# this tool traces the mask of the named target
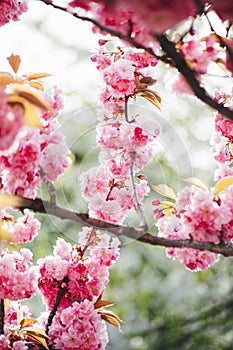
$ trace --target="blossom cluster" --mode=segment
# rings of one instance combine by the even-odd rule
[[[28,10],[28,1],[26,0],[19,0],[21,1],[15,0],[3,0],[1,1],[0,12],[0,26],[4,25],[11,21],[11,20],[15,21],[19,20],[19,17],[20,15]]]
[[[52,255],[39,260],[39,274],[38,285],[48,309],[51,310],[60,291],[64,289],[64,293],[60,301],[57,312],[49,331],[49,342],[56,348],[67,350],[72,349],[104,349],[108,339],[105,326],[100,316],[94,306],[95,299],[101,295],[108,282],[109,272],[109,267],[113,265],[119,256],[119,241],[116,237],[111,239],[109,235],[84,227],[79,236],[79,245],[73,246],[69,243],[65,242],[62,238],[58,239]]]
[[[116,237],[110,241],[109,235],[91,231],[91,229],[85,228],[82,235],[78,246],[73,246],[69,243],[65,242],[62,238],[59,238],[55,247],[52,255],[39,260],[39,275],[38,286],[50,310],[55,303],[58,292],[61,287],[67,289],[59,304],[60,309],[72,305],[73,301],[80,302],[86,300],[92,301],[101,294],[108,282],[109,273],[108,268],[115,262],[119,256],[119,241]],[[89,256],[84,255],[86,248],[89,252]]]
[[[59,123],[57,118],[61,107],[61,93],[56,87],[52,96],[46,96],[55,112],[52,115],[46,112],[42,112],[40,119],[41,127],[39,128],[24,125],[17,134],[13,144],[10,148],[0,152],[0,169],[1,191],[10,194],[18,194],[30,198],[35,198],[37,190],[45,178],[50,181],[56,181],[58,178],[70,164],[70,160],[68,156],[70,151],[64,142],[64,139],[59,130]]]
[[[97,312],[94,307],[93,303],[86,299],[79,303],[75,301],[72,305],[57,312],[54,318],[53,323],[49,331],[49,342],[55,349],[74,350],[78,349],[87,350],[104,350],[108,341],[108,336],[106,330],[106,326],[100,315]]]
[[[137,196],[140,203],[150,190],[147,185],[146,176],[142,173],[136,174],[148,163],[152,160],[155,153],[155,148],[154,141],[159,134],[160,130],[158,122],[154,119],[150,119],[146,116],[131,116],[129,121],[128,110],[128,101],[136,98],[137,93],[147,91],[151,93],[147,86],[156,81],[146,74],[157,64],[157,60],[144,52],[136,51],[130,48],[118,48],[113,52],[108,52],[101,42],[99,51],[92,58],[101,74],[104,86],[100,95],[100,100],[104,108],[99,113],[99,118],[101,122],[97,125],[97,144],[100,151],[99,156],[100,165],[81,174],[80,179],[82,194],[84,198],[89,204],[90,215],[95,218],[117,223],[121,223],[125,218],[131,208],[136,208],[136,203],[133,194],[133,185],[130,173],[132,162],[132,157],[134,157],[133,173],[136,178],[135,185]]]
[[[16,219],[12,216],[7,213],[4,209],[0,209],[1,231],[1,240],[5,240],[15,244],[25,243],[33,240],[37,235],[41,225],[38,219],[35,218],[34,213],[25,208],[24,212],[24,216],[20,216],[20,217]]]
[[[155,202],[156,207],[155,212],[157,218],[160,217],[156,224],[158,228],[158,232],[159,236],[174,239],[192,239],[203,242],[209,242],[218,243],[222,240],[229,243],[233,238],[233,222],[232,218],[233,212],[232,198],[233,190],[232,186],[226,188],[217,195],[213,195],[208,191],[193,185],[192,187],[185,187],[177,196],[176,202],[172,210],[172,215],[165,216],[163,211],[158,208],[162,208],[161,203]],[[214,264],[218,260],[219,255],[215,253],[207,251],[201,251],[189,248],[175,248],[171,247],[166,249],[167,256],[183,263],[189,270],[193,271],[204,270]]]
[[[232,163],[233,165],[233,122],[219,113],[216,113],[214,124],[214,133],[211,138],[210,143],[214,158],[218,164],[218,168],[215,173],[215,179],[218,180],[226,176],[232,176],[233,174]],[[224,93],[223,91],[215,91],[215,100],[229,108],[232,109],[233,105],[233,95],[228,93]]]
[[[23,248],[19,252],[15,251],[10,251],[7,249],[2,249],[0,256],[0,299],[21,300],[26,298],[30,298],[36,293],[37,289],[37,270],[34,266],[30,266],[32,258],[32,253],[29,249]]]
[[[25,305],[20,305],[17,301],[6,302],[5,308],[4,327],[4,334],[0,335],[0,346],[1,350],[8,350],[12,349],[17,350],[26,350],[30,348],[26,344],[26,340],[22,340],[19,333],[19,313],[23,319],[31,317],[28,307]]]

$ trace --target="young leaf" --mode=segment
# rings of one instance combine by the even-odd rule
[[[157,80],[152,78],[148,76],[144,77],[139,80],[139,82],[148,86],[155,84]]]
[[[25,330],[26,332],[30,332],[31,334],[35,334],[41,337],[48,338],[48,336],[43,329],[36,327],[26,327]]]
[[[50,105],[44,100],[43,95],[39,94],[39,92],[33,90],[33,89],[25,87],[19,84],[14,84],[13,88],[12,86],[13,93],[25,99],[30,103],[42,109],[51,113],[55,113],[54,112]]]
[[[116,302],[111,302],[102,300],[98,300],[97,298],[97,300],[94,304],[95,309],[101,309],[101,308],[113,306],[115,303]]]
[[[102,310],[98,312],[100,315],[102,319],[103,319],[115,327],[119,330],[120,330],[120,323],[118,322],[123,322],[117,315],[111,312],[103,311]]]
[[[161,185],[153,185],[152,188],[157,192],[162,195],[175,201],[176,201],[176,195],[173,189],[164,184],[159,184]]]
[[[157,208],[161,209],[163,213],[166,217],[170,216],[174,214],[174,210],[175,204],[172,202],[166,201],[162,201],[157,207]]]
[[[193,185],[206,191],[208,191],[208,187],[199,179],[194,177],[190,178],[182,179],[181,180],[189,183]]]
[[[36,127],[41,127],[40,120],[37,110],[34,105],[33,105],[30,103],[25,99],[17,95],[11,95],[8,100],[8,103],[13,105],[18,103],[21,104],[24,109],[24,122],[29,126]]]
[[[51,76],[52,75],[48,73],[44,73],[45,72],[41,73],[31,73],[25,74],[22,76],[26,78],[26,80],[35,80],[40,79],[42,78]]]
[[[14,83],[14,77],[12,76],[13,75],[7,72],[0,72],[0,86],[4,87],[9,84]]]
[[[104,307],[109,307],[114,305],[115,303],[116,302],[111,302],[103,300],[102,301],[102,297],[103,293],[101,293],[94,304],[95,309],[100,309]]]
[[[48,345],[47,347],[47,343],[44,336],[42,336],[31,331],[25,331],[24,334],[33,339],[38,343],[42,345],[45,349],[49,350]]]
[[[213,190],[213,194],[216,195],[220,192],[227,187],[230,187],[228,186],[233,185],[233,177],[229,177],[231,176],[227,177],[226,177],[217,182]]]
[[[8,206],[15,207],[19,206],[19,207],[24,205],[25,203],[25,199],[17,195],[12,195],[1,193],[0,194],[0,206],[3,207]]]
[[[138,94],[143,97],[150,102],[156,107],[159,109],[160,109],[160,105],[162,100],[159,94],[156,92],[152,90],[148,89],[141,89],[137,91],[136,94]]]
[[[32,87],[38,90],[39,90],[43,91],[44,89],[44,88],[43,84],[37,81],[36,81],[32,80],[34,81],[29,81],[28,84]]]
[[[1,220],[0,223],[0,241],[10,241],[10,236],[8,232],[4,229],[3,228],[4,220]]]
[[[14,72],[17,73],[19,67],[21,62],[20,56],[18,55],[14,55],[12,54],[11,56],[7,58],[8,61]]]
[[[37,322],[37,320],[33,318],[25,318],[21,320],[20,323],[20,327],[22,328],[28,326],[30,324]]]

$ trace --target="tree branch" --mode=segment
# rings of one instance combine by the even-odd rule
[[[233,112],[229,109],[221,104],[219,104],[211,98],[203,87],[201,87],[195,75],[195,71],[189,68],[185,60],[181,55],[176,48],[175,44],[171,41],[163,34],[154,34],[155,37],[159,42],[163,50],[168,56],[172,58],[178,71],[182,74],[192,89],[196,97],[197,97],[202,101],[230,119],[233,120]]]
[[[48,319],[46,326],[46,334],[48,335],[50,325],[51,327],[52,322],[57,310],[61,300],[65,293],[66,293],[67,289],[68,278],[66,276],[65,279],[64,278],[63,283],[65,283],[65,285],[63,288],[61,283],[61,285],[57,295],[56,300],[50,313]]]
[[[52,215],[64,220],[71,220],[79,223],[83,226],[90,226],[100,230],[105,230],[110,232],[119,237],[121,236],[125,236],[130,238],[150,245],[167,247],[186,248],[191,248],[203,251],[209,251],[217,253],[227,257],[229,256],[233,256],[233,244],[221,242],[218,244],[211,242],[204,242],[191,239],[183,239],[181,240],[171,239],[155,236],[147,232],[142,228],[137,228],[118,225],[92,218],[91,219],[87,213],[78,213],[58,206],[47,201],[37,198],[34,200],[18,196],[12,196],[18,198],[17,202],[14,206],[22,210],[27,208],[38,213],[47,213],[48,215]]]
[[[3,334],[4,334],[4,326],[5,310],[4,303],[4,299],[1,299],[0,302],[0,335]]]
[[[195,71],[191,70],[187,65],[185,61],[181,55],[177,51],[173,42],[169,41],[165,35],[161,35],[155,33],[154,36],[159,42],[162,48],[166,55],[158,55],[154,52],[152,48],[147,47],[133,39],[129,34],[124,34],[121,32],[101,24],[96,19],[85,16],[81,16],[76,13],[70,13],[69,9],[55,4],[47,0],[38,0],[48,5],[49,5],[56,9],[66,12],[70,14],[74,17],[83,21],[86,21],[93,24],[97,27],[102,31],[110,34],[117,37],[122,40],[128,42],[132,46],[136,48],[144,50],[159,60],[169,64],[173,67],[174,63],[176,67],[179,71],[184,77],[187,81],[194,93],[196,97],[209,106],[215,109],[220,113],[233,120],[233,112],[229,108],[225,107],[221,104],[219,104],[211,98],[203,87],[201,87],[195,75]],[[229,54],[229,47],[225,45]],[[203,7],[200,7],[199,10],[202,11]],[[193,1],[197,3],[199,2]]]

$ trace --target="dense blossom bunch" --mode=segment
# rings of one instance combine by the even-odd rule
[[[67,289],[59,304],[59,308],[69,307],[75,301],[80,302],[86,300],[93,301],[93,299],[99,296],[107,284],[109,275],[109,267],[116,261],[119,256],[119,251],[118,249],[119,241],[116,237],[111,240],[107,234],[99,235],[98,231],[92,233],[90,229],[84,229],[84,238],[82,234],[79,246],[73,246],[60,238],[54,248],[53,255],[39,260],[39,270],[40,274],[38,282],[39,288],[43,296],[45,301],[49,308],[53,306],[60,288]],[[89,251],[89,256],[83,256],[87,248]],[[85,239],[89,237],[90,243]]]
[[[99,157],[100,166],[93,168],[82,174],[80,178],[83,197],[88,201],[89,205],[90,215],[93,217],[115,223],[121,223],[127,215],[128,211],[136,206],[135,199],[133,195],[133,187],[132,180],[130,176],[130,167],[132,163],[132,156],[135,157],[134,170],[134,174],[139,171],[148,163],[152,160],[155,153],[155,146],[153,142],[159,134],[160,130],[158,122],[154,119],[150,119],[145,116],[137,116],[131,117],[131,121],[128,120],[127,105],[129,99],[135,99],[137,94],[147,92],[155,97],[156,95],[147,87],[156,81],[146,74],[156,65],[158,61],[145,52],[136,51],[130,48],[123,48],[117,47],[114,52],[108,52],[102,44],[106,42],[101,39],[99,52],[92,57],[92,61],[96,63],[98,69],[101,73],[105,88],[101,91],[100,100],[105,108],[99,112],[99,118],[102,122],[97,127],[97,144],[100,150]],[[135,186],[139,202],[141,202],[150,189],[147,185],[146,176],[142,174],[137,174]]]
[[[210,141],[214,158],[217,162],[218,168],[215,173],[216,181],[223,177],[228,176],[233,176],[233,171],[231,167],[232,163],[233,155],[233,122],[219,113],[217,113],[214,121],[215,131]],[[216,91],[215,96],[216,100],[220,103],[222,103],[226,106],[232,109],[233,103],[233,95],[231,94],[225,93],[221,91]]]
[[[27,208],[24,211],[24,216],[19,217],[15,220],[13,216],[7,214],[5,210],[0,210],[1,226],[1,231],[6,234],[5,239],[12,243],[18,244],[21,243],[25,243],[33,240],[37,235],[41,225],[38,219],[34,218],[34,213],[30,212]]]
[[[50,328],[49,333],[49,344],[53,345],[55,349],[72,350],[78,349],[87,350],[104,350],[108,340],[105,323],[95,309],[93,304],[89,300],[85,300],[79,303],[75,302],[69,307],[60,311],[58,311],[54,318],[53,323]]]
[[[8,302],[5,308],[4,329],[4,334],[0,335],[0,346],[1,350],[7,350],[11,349],[20,350],[26,350],[29,348],[26,344],[26,340],[22,340],[20,337],[19,332],[17,338],[16,334],[19,329],[19,321],[18,323],[19,318],[18,316],[20,312],[22,318],[27,318],[31,317],[31,315],[26,305],[19,305],[19,303],[15,301],[14,302],[12,301],[13,302]]]
[[[44,179],[51,181],[55,181],[64,171],[70,164],[70,160],[68,157],[69,151],[59,130],[59,124],[57,119],[61,105],[61,96],[59,90],[55,88],[53,96],[48,98],[54,110],[54,114],[42,113],[40,120],[41,124],[41,128],[30,127],[25,125],[16,138],[14,144],[10,149],[0,153],[0,167],[1,189],[4,193],[19,194],[31,198],[35,197],[39,186],[41,185]]]
[[[28,9],[28,7],[27,0],[19,0],[21,1],[15,0],[3,0],[1,1],[0,12],[0,26],[4,25],[11,21],[11,20],[15,21],[19,20],[19,17],[22,13],[27,11]]]
[[[208,191],[197,187],[193,186],[184,188],[178,195],[171,216],[167,216],[158,208],[162,208],[160,203],[155,202],[156,207],[155,211],[156,217],[160,217],[156,225],[159,231],[159,236],[175,239],[192,239],[204,242],[210,242],[219,243],[222,238],[227,242],[231,242],[233,238],[232,202],[231,198],[233,189],[232,186],[225,189],[216,196],[212,196]],[[203,270],[215,263],[219,258],[218,254],[205,251],[200,251],[188,248],[171,248],[166,248],[167,256],[175,259],[186,265],[186,267],[192,271]]]
[[[29,249],[23,248],[19,251],[21,252],[11,251],[5,249],[1,251],[0,260],[0,298],[3,299],[15,300],[19,300],[32,297],[36,293],[37,289],[37,270],[34,266],[30,266],[32,258],[32,253]]]

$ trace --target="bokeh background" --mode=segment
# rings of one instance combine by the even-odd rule
[[[121,333],[111,326],[108,326],[110,340],[106,350],[117,350],[121,349],[134,350],[206,350],[233,349],[233,300],[232,293],[233,285],[232,258],[221,258],[215,266],[203,272],[191,273],[178,263],[166,258],[164,248],[151,246],[122,238],[121,258],[111,270],[110,281],[104,295],[106,299],[115,301],[116,305],[112,308],[124,321]],[[29,11],[22,16],[23,20],[0,27],[0,71],[10,71],[6,58],[12,53],[20,55],[22,60],[20,72],[47,72],[53,75],[47,79],[47,87],[58,86],[64,91],[65,107],[61,116],[61,128],[71,149],[73,164],[56,184],[59,205],[81,212],[87,211],[87,206],[80,193],[79,174],[90,167],[98,164],[98,152],[95,141],[95,127],[99,110],[97,95],[99,76],[94,65],[90,60],[90,56],[95,50],[99,36],[93,36],[90,24],[80,22],[70,15],[54,9],[38,1],[30,0]],[[180,96],[168,90],[165,77],[168,69],[159,63],[153,73],[158,82],[154,87],[161,95],[163,99],[161,112],[139,98],[136,104],[130,107],[130,112],[153,117],[160,121],[163,130],[156,145],[158,152],[152,163],[144,169],[148,177],[149,185],[165,183],[178,191],[186,185],[181,178],[194,176],[200,178],[209,186],[213,186],[213,173],[216,166],[209,148],[209,139],[213,130],[213,111],[191,96]],[[33,243],[26,245],[33,250],[35,261],[39,258],[51,253],[57,238],[62,237],[72,243],[76,242],[78,233],[81,227],[76,223],[61,220],[50,216],[37,214],[43,225],[39,235]],[[160,196],[152,190],[150,194],[145,200],[144,211],[152,234],[156,234],[151,202]],[[44,308],[41,298],[38,294],[28,302],[33,315],[37,317]],[[206,77],[212,87],[232,84],[232,80],[218,77],[212,74]],[[124,223],[130,225],[138,225],[137,217],[132,211]],[[44,186],[37,195],[45,199],[49,197]]]

